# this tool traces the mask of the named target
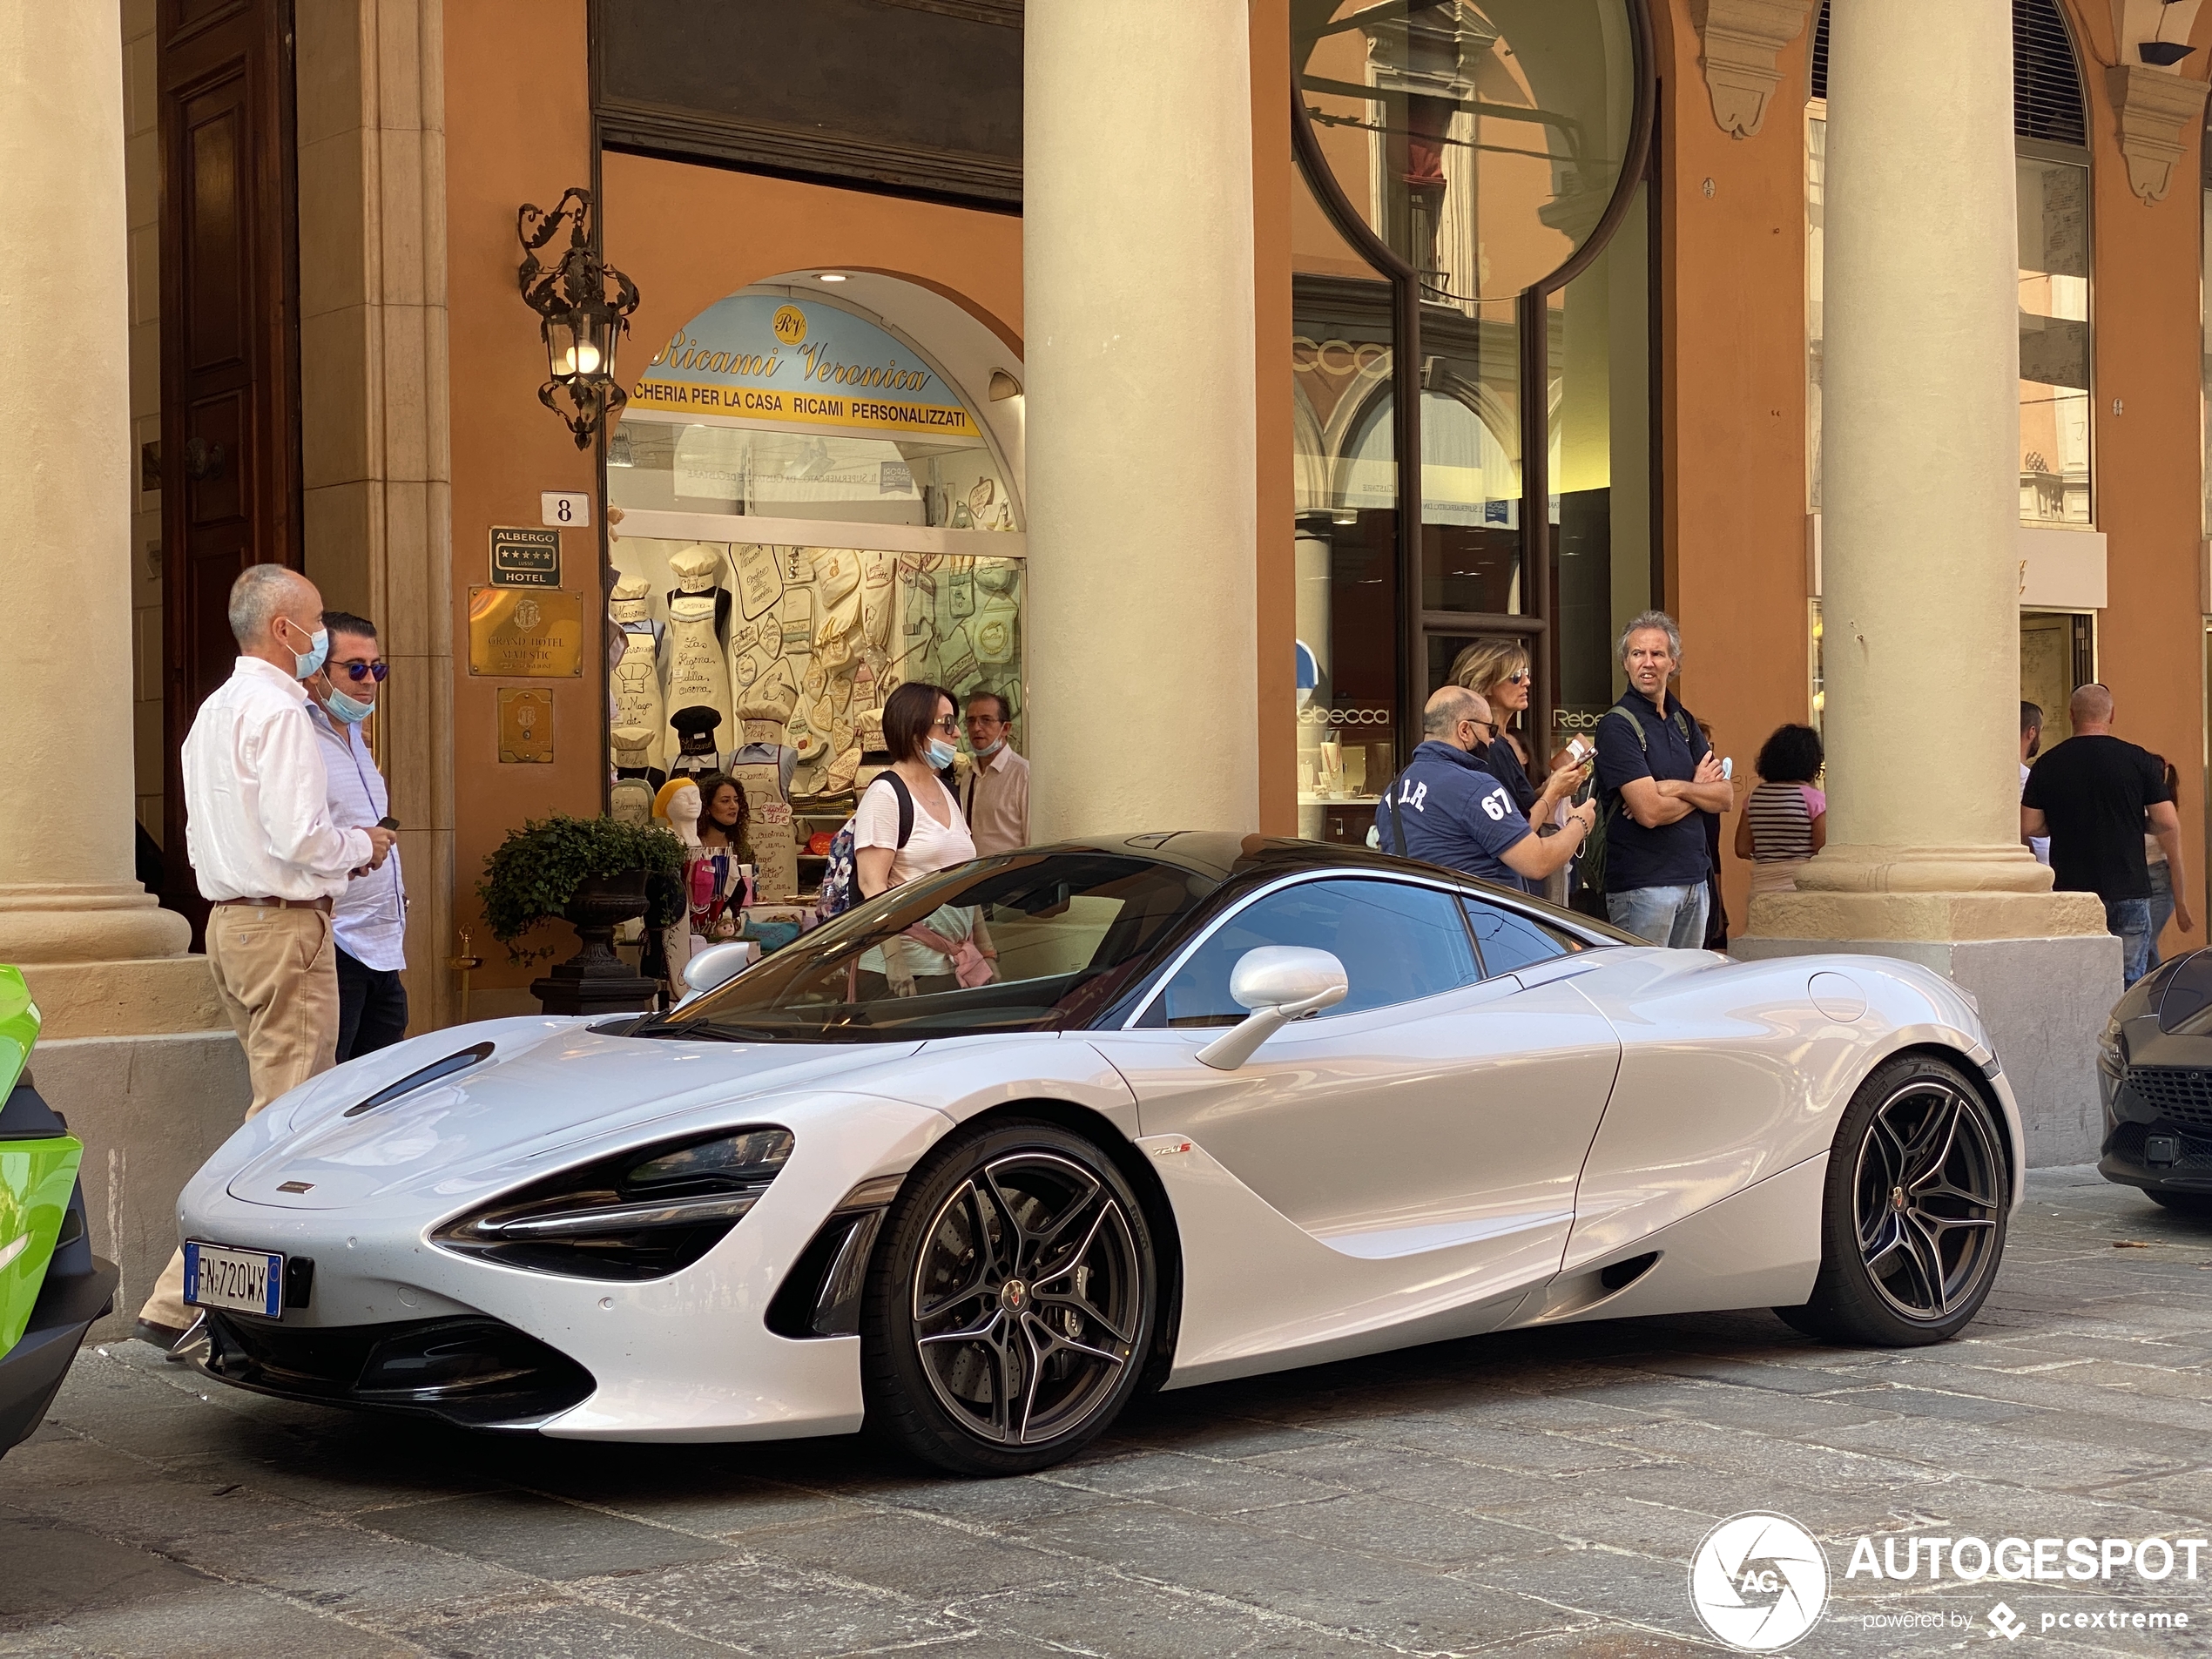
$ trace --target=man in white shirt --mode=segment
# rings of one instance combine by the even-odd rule
[[[1029,766],[1027,760],[1011,749],[1009,741],[1010,709],[1006,698],[996,691],[974,691],[966,702],[965,726],[974,762],[962,791],[961,802],[979,857],[1011,851],[1028,844]]]
[[[340,1008],[336,1061],[341,1062],[399,1042],[406,1034],[409,1014],[401,979],[406,900],[396,847],[379,867],[350,881],[335,900],[333,915]],[[305,682],[312,719],[322,745],[331,819],[341,829],[377,826],[388,816],[388,790],[361,735],[361,724],[374,713],[387,671],[373,622],[350,613],[327,610],[322,619],[329,637],[329,655],[322,671]]]
[[[201,705],[182,748],[187,851],[201,893],[211,903],[205,944],[219,998],[246,1050],[253,1093],[247,1116],[334,1063],[339,1015],[331,909],[354,873],[381,867],[395,838],[382,827],[339,829],[330,819],[325,765],[301,682],[320,671],[328,652],[320,593],[304,577],[280,565],[260,564],[243,570],[232,589],[227,617],[240,651],[232,677]],[[182,1251],[174,1256],[139,1315],[139,1335],[177,1350],[193,1317],[184,1299]]]
[[[2041,708],[2033,701],[2022,700],[2020,704],[2020,775],[2023,794],[2032,769],[2029,763],[2039,754],[2044,716]],[[2050,840],[2047,836],[2023,838],[2036,860],[2047,866],[2051,863]]]

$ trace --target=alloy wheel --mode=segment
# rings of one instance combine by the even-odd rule
[[[1915,1321],[1941,1321],[1973,1298],[1995,1264],[2004,1174],[2000,1150],[1981,1103],[1946,1082],[1924,1076],[1909,1081],[1877,1107],[1861,1140],[1854,1184],[1856,1230],[1862,1259],[1874,1290],[1896,1312]]]
[[[1097,1176],[1070,1158],[1025,1150],[986,1163],[945,1198],[927,1224],[912,1285],[912,1329],[921,1368],[941,1406],[983,1440],[1010,1447],[1036,1445],[1077,1431],[1113,1398],[1144,1325],[1138,1248],[1122,1203]]]

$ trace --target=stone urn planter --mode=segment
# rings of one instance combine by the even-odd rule
[[[612,819],[556,816],[512,830],[487,860],[477,891],[495,936],[506,942],[516,962],[551,953],[526,949],[520,941],[543,922],[557,917],[570,922],[578,935],[577,951],[532,982],[531,989],[548,1013],[576,1015],[656,1007],[660,982],[637,975],[614,949],[613,934],[623,923],[646,913],[648,880],[682,869],[684,846],[664,827],[620,823]]]

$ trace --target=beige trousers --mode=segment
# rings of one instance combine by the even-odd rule
[[[219,998],[246,1052],[253,1089],[249,1120],[283,1094],[334,1065],[340,1021],[334,941],[330,917],[316,910],[218,905],[209,912],[206,948]],[[138,1318],[151,1324],[180,1330],[194,1317],[183,1298],[183,1256],[180,1249],[174,1253]]]

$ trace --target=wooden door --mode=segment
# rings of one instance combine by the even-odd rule
[[[157,27],[159,81],[163,543],[165,550],[165,898],[194,918],[196,948],[206,914],[185,857],[179,749],[200,702],[228,676],[237,651],[227,622],[227,593],[241,569],[260,562],[301,565],[298,365],[296,195],[293,168],[292,0],[161,0]]]

